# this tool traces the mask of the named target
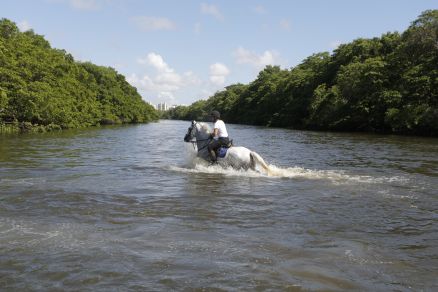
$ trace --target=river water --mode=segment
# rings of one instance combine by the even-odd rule
[[[228,130],[237,145],[245,146],[259,153],[270,165],[273,175],[269,176],[252,171],[241,171],[204,166],[193,159],[194,147],[182,141],[189,122],[164,121],[144,125],[109,127],[55,133],[0,136],[0,291],[189,291],[193,290],[238,291],[438,291],[438,139],[360,134],[309,132],[228,124]]]

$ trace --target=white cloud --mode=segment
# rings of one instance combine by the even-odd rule
[[[225,78],[227,77],[223,76],[219,76],[214,75],[210,76],[210,81],[215,85],[221,85],[225,83]]]
[[[213,75],[223,75],[225,76],[229,74],[230,72],[230,71],[224,64],[220,63],[216,63],[211,65],[210,66],[210,74]]]
[[[154,68],[157,73],[153,76],[145,75],[141,77],[135,74],[131,74],[126,80],[147,96],[157,97],[163,101],[170,102],[175,102],[175,94],[187,87],[199,85],[201,81],[192,71],[188,71],[182,74],[179,74],[165,62],[161,55],[151,52],[144,58],[137,59],[138,63]]]
[[[255,12],[258,14],[266,14],[267,12],[267,11],[262,5],[258,5],[254,7],[253,10]]]
[[[175,97],[173,93],[171,92],[161,92],[158,94],[158,98],[161,100],[162,100],[173,103],[175,102]]]
[[[138,75],[134,73],[127,77],[127,81],[131,84],[139,89],[139,90],[152,91],[156,90],[156,88],[153,81],[149,76],[145,75],[142,77],[136,76]]]
[[[187,84],[197,85],[201,84],[201,80],[191,71],[186,71],[188,72],[183,73],[182,79],[183,77],[183,79],[186,83]]]
[[[22,32],[30,30],[31,28],[30,23],[29,25],[28,21],[24,20],[18,23],[17,24],[18,27]]]
[[[226,76],[227,77],[230,73],[230,71],[224,64],[220,63],[215,63],[211,65],[210,66],[210,80],[213,84],[217,85],[221,85],[225,83]]]
[[[282,19],[280,22],[280,27],[285,30],[289,31],[291,29],[291,25],[289,20],[285,19]]]
[[[224,20],[224,17],[220,11],[215,5],[211,4],[202,3],[201,6],[201,12],[204,14],[211,15],[215,17],[216,19],[220,20]]]
[[[164,101],[168,102],[173,101],[174,94],[172,93],[179,89],[179,87],[172,84],[160,83],[155,80],[147,75],[141,77],[134,73],[127,77],[127,81],[141,92],[148,98],[155,98],[157,97],[161,99],[165,98]]]
[[[145,31],[166,30],[174,30],[176,27],[174,23],[170,20],[168,18],[158,17],[139,16],[137,17],[132,17],[131,20],[140,30]]]
[[[165,72],[167,73],[162,73],[156,76],[154,81],[156,85],[160,87],[160,88],[164,88],[169,91],[174,91],[179,89],[179,88],[184,86],[184,84],[182,78],[179,74],[171,72]]]
[[[162,56],[153,52],[148,54],[146,58],[142,59],[143,58],[138,59],[138,63],[143,64],[150,65],[160,72],[173,72],[173,69],[169,67],[167,63],[163,60]]]
[[[239,64],[249,64],[259,69],[264,67],[268,65],[274,65],[279,62],[277,55],[279,55],[274,51],[267,50],[263,54],[259,55],[256,53],[243,48],[244,47],[239,47],[235,52],[234,54],[236,58],[236,62]]]

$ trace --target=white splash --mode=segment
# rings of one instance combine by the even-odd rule
[[[240,170],[229,167],[225,168],[220,166],[208,166],[206,163],[197,161],[199,163],[194,163],[188,167],[170,166],[167,168],[173,171],[188,173],[192,173],[215,174],[220,174],[226,176],[234,176],[255,177],[268,177],[261,173],[251,170],[246,170],[242,169]],[[195,161],[199,160],[197,157]]]
[[[186,143],[185,154],[185,162],[183,166],[169,166],[168,168],[173,171],[191,173],[220,174],[226,176],[260,177],[271,178],[303,179],[310,180],[327,180],[335,184],[365,183],[366,184],[392,183],[397,182],[405,184],[409,182],[409,178],[398,176],[385,177],[385,176],[378,177],[366,175],[349,174],[342,170],[317,170],[294,166],[295,167],[281,167],[271,164],[269,165],[269,173],[262,171],[254,170],[238,170],[231,167],[211,166],[201,159],[196,157],[196,149],[191,145]]]
[[[406,182],[406,178],[394,176],[395,177],[377,177],[366,175],[361,175],[349,174],[344,171],[340,170],[316,170],[308,169],[300,167],[290,167],[284,168],[273,165],[269,165],[270,169],[271,176],[277,177],[288,178],[299,178],[308,179],[325,180],[329,180],[335,183],[345,183],[349,182],[362,183],[375,183],[392,182],[396,181],[401,182]]]

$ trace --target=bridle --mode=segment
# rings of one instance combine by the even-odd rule
[[[192,143],[194,150],[196,149],[195,144],[197,144],[197,142],[207,141],[213,139],[210,137],[205,139],[199,139],[201,140],[196,139],[196,141],[187,141],[191,143]],[[197,133],[198,131],[198,127],[197,129],[196,124],[198,124],[195,120],[193,123],[192,121],[192,126],[190,131],[190,135],[194,129]],[[198,153],[199,152],[204,149],[210,144],[208,143],[207,142],[204,146],[199,149],[198,148]],[[194,136],[197,134],[195,133],[196,134],[192,136]]]

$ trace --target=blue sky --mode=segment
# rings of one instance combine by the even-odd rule
[[[364,1],[344,0],[305,0],[301,1],[285,0],[218,0],[214,1],[170,0],[145,1],[137,0],[1,0],[0,5],[0,18],[7,18],[17,23],[21,30],[33,29],[37,33],[45,36],[55,48],[64,49],[80,61],[90,61],[98,65],[111,66],[126,77],[129,82],[137,88],[143,99],[153,104],[164,102],[171,104],[189,104],[200,99],[205,99],[224,87],[238,82],[248,83],[255,79],[259,71],[269,64],[289,68],[295,66],[311,54],[326,51],[331,51],[339,45],[361,37],[375,37],[387,32],[404,31],[421,12],[428,9],[438,9],[437,0],[368,0]]]

